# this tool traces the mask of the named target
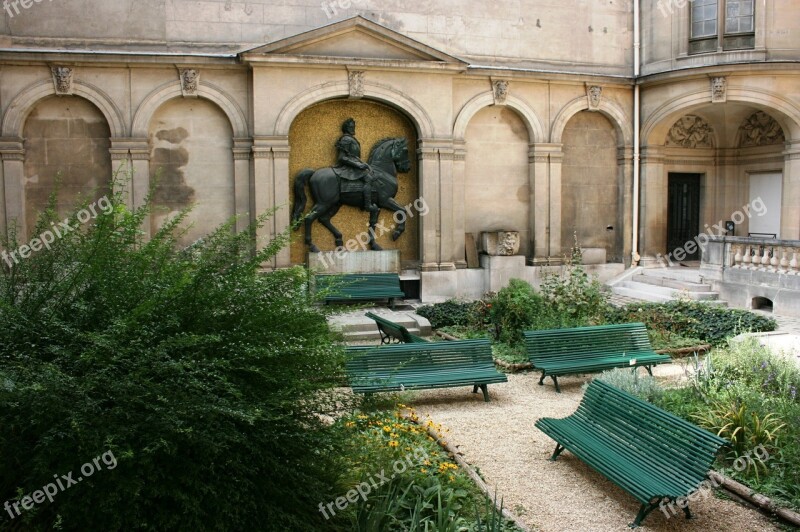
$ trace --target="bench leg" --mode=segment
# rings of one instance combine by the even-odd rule
[[[685,516],[686,519],[694,519],[694,518],[690,511],[688,504],[687,505],[687,506],[683,508],[683,509]]]
[[[389,306],[391,310],[394,310],[395,308],[395,302],[394,298],[389,298],[388,301]]]
[[[552,379],[555,385],[556,391],[557,393],[561,393],[559,385],[556,376],[551,376]]]
[[[637,528],[641,523],[654,509],[658,508],[658,504],[649,503],[651,504],[642,504],[638,513],[633,523],[628,524],[630,528]]]
[[[645,366],[645,368],[650,376],[654,376],[653,375],[652,371],[651,366]]]
[[[545,383],[543,382],[546,376],[544,371],[542,371],[542,374],[540,379],[538,383],[539,385],[543,385]]]
[[[557,443],[556,447],[550,459],[548,460],[552,461],[556,461],[558,456],[563,452],[564,448],[562,445]]]
[[[483,393],[483,394],[485,402],[490,402],[488,394],[488,385],[486,384],[475,384],[473,388],[473,394],[477,393],[480,388]]]

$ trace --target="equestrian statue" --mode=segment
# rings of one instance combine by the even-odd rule
[[[319,252],[318,248],[312,241],[312,225],[317,219],[334,235],[336,248],[344,246],[342,233],[332,225],[331,218],[336,215],[342,205],[356,206],[369,213],[369,248],[378,251],[382,249],[376,242],[375,229],[381,209],[387,209],[395,213],[403,212],[399,222],[393,227],[392,240],[397,240],[405,230],[406,211],[394,198],[398,191],[397,174],[409,172],[411,167],[408,151],[408,141],[404,138],[389,138],[381,140],[372,148],[367,164],[361,160],[361,146],[355,135],[356,121],[349,117],[342,125],[342,135],[337,142],[337,166],[315,170],[306,168],[297,174],[294,186],[293,222],[300,222],[307,203],[306,187],[308,183],[314,204],[310,212],[305,216],[305,242],[311,252]]]

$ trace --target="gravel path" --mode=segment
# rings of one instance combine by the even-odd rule
[[[638,512],[639,504],[633,497],[619,489],[568,452],[563,453],[557,462],[548,461],[555,445],[551,439],[533,426],[539,417],[564,417],[576,410],[582,395],[581,385],[588,380],[583,377],[558,378],[563,392],[557,395],[550,380],[543,386],[537,386],[538,374],[510,374],[508,384],[489,385],[491,403],[484,403],[481,394],[473,395],[468,388],[417,391],[403,402],[415,407],[421,416],[429,414],[435,422],[450,430],[447,438],[459,448],[468,462],[478,469],[490,486],[504,499],[505,507],[512,511],[534,530],[548,531],[624,531]],[[709,496],[692,504],[691,508],[696,518],[687,522],[682,512],[670,519],[656,509],[644,522],[641,531],[771,531],[780,529],[764,516],[735,502]],[[654,373],[662,380],[680,379],[683,372],[680,363],[656,367]]]

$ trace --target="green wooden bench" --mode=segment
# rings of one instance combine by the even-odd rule
[[[377,274],[353,274],[331,275],[316,275],[316,291],[324,290],[327,292],[324,297],[325,303],[336,301],[343,301],[376,300],[387,299],[390,306],[394,309],[394,300],[398,298],[404,298],[405,294],[401,289],[399,275],[395,273],[381,273]]]
[[[526,351],[535,369],[543,371],[539,383],[543,384],[545,377],[550,376],[555,384],[556,391],[560,393],[557,376],[572,374],[595,373],[615,368],[644,366],[652,376],[651,366],[671,362],[671,356],[654,353],[651,346],[645,325],[641,323],[620,324],[562,329],[555,329],[523,332]]]
[[[376,347],[351,347],[347,349],[350,359],[345,366],[353,392],[371,394],[377,392],[469,386],[473,386],[473,394],[482,389],[485,402],[489,401],[488,384],[507,382],[506,375],[497,371],[493,363],[491,346],[488,339],[458,341],[393,344]]]
[[[670,504],[695,492],[705,479],[718,451],[729,442],[682,419],[601,381],[595,379],[590,383],[578,408],[573,414],[563,419],[541,418],[534,425],[558,443],[550,460],[555,461],[564,448],[634,497],[642,504],[631,528],[637,527],[648,514],[660,506]],[[687,518],[692,517],[687,504],[683,508]]]
[[[403,326],[394,322],[368,311],[365,315],[376,322],[381,338],[381,344],[388,344],[394,341],[402,343],[427,343],[427,340],[411,333]]]

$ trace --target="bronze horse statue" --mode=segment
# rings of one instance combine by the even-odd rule
[[[336,215],[342,204],[363,208],[364,198],[361,188],[342,191],[342,181],[330,166],[319,170],[307,169],[301,170],[295,178],[294,193],[293,222],[301,221],[307,202],[305,187],[309,185],[314,204],[311,210],[305,217],[305,242],[311,252],[319,252],[319,248],[312,242],[312,225],[317,219],[334,235],[336,248],[340,248],[344,245],[342,233],[331,222],[331,218]],[[382,249],[376,242],[375,229],[381,209],[387,209],[395,213],[402,212],[402,217],[395,216],[396,225],[392,227],[392,241],[397,240],[405,230],[406,210],[394,198],[398,191],[397,173],[409,173],[411,166],[408,151],[408,141],[404,138],[389,138],[378,141],[371,151],[368,163],[376,178],[373,184],[373,202],[380,208],[370,212],[369,225],[369,248],[378,251]]]

